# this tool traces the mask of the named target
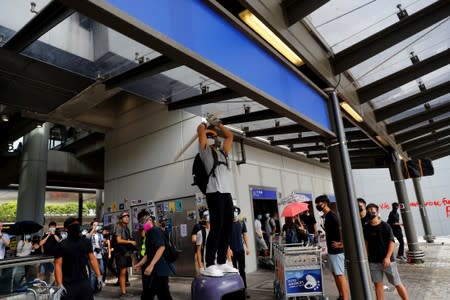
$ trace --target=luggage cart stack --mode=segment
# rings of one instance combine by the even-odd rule
[[[300,244],[274,244],[275,277],[274,284],[274,289],[275,295],[278,300],[283,300],[294,299],[304,297],[308,299],[323,298],[324,295],[322,273],[321,252],[320,248],[315,246],[307,247]]]

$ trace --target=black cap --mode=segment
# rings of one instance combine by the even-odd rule
[[[65,220],[64,225],[65,228],[69,228],[67,227],[70,226],[72,223],[77,222],[78,222],[78,219],[73,217],[69,217],[69,218]]]

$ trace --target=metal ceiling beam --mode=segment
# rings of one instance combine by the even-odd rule
[[[417,148],[408,152],[409,155],[415,157],[420,156],[426,154],[432,153],[435,151],[437,151],[443,147],[445,148],[446,147],[450,146],[450,136],[446,138],[442,139],[430,145],[424,145],[423,147]]]
[[[354,140],[367,139],[368,137],[364,132],[360,131],[346,131],[345,133],[347,140]]]
[[[390,134],[394,133],[407,128],[415,124],[425,121],[429,120],[435,117],[446,113],[450,111],[450,100],[449,102],[436,106],[422,112],[402,119],[388,124],[386,126],[387,132]]]
[[[57,1],[52,1],[47,5],[34,17],[6,42],[2,48],[18,53],[24,50],[36,40],[61,22],[73,13],[75,11]]]
[[[298,133],[302,132],[309,131],[309,130],[302,126],[297,124],[282,126],[275,127],[256,130],[245,132],[246,137],[247,137],[270,136],[279,134]]]
[[[435,55],[401,70],[358,89],[357,91],[359,98],[361,104],[369,101],[374,98],[383,94],[400,86],[449,64],[450,62],[450,48]]]
[[[175,68],[181,66],[181,64],[172,60],[166,56],[162,55],[149,61],[140,64],[135,67],[116,76],[111,78],[104,81],[104,83],[107,89],[111,89],[117,87],[122,86],[128,83],[132,82],[148,77],[170,70]]]
[[[450,13],[450,1],[436,1],[436,2],[388,27],[361,41],[336,54],[333,63],[334,74],[338,74],[366,60],[396,44],[412,36],[438,22],[448,17]]]
[[[324,145],[317,145],[315,146],[311,146],[299,147],[295,147],[290,149],[291,152],[305,152],[318,151],[322,151],[326,150]]]
[[[246,113],[239,115],[238,115],[222,118],[222,123],[227,125],[232,124],[251,122],[265,120],[283,117],[279,114],[269,109],[266,110],[262,110],[254,112]]]
[[[228,88],[223,88],[217,90],[202,94],[197,95],[174,102],[168,104],[168,110],[171,111],[175,110],[189,107],[198,106],[211,103],[216,103],[222,101],[236,98],[241,97],[237,93]]]
[[[368,157],[366,158],[371,158],[375,156],[383,156],[387,153],[379,149],[370,149],[365,150],[355,150],[349,151],[349,155],[351,160],[355,158],[363,158]],[[309,158],[318,158],[327,157],[327,152],[321,153],[323,152],[318,153],[307,154],[308,159]]]
[[[378,148],[378,145],[374,142],[371,140],[367,140],[365,141],[351,141],[347,143],[347,148],[353,148],[351,149],[358,148],[376,148],[374,147]]]
[[[407,142],[401,144],[403,149],[407,150],[405,151],[410,151],[416,148],[418,148],[424,145],[428,144],[433,143],[438,139],[450,136],[450,128],[444,130],[430,134],[414,140]]]
[[[447,149],[434,154],[429,156],[430,159],[435,160],[445,157],[450,155],[450,148],[447,148]]]
[[[271,145],[273,146],[284,145],[292,145],[299,144],[316,143],[323,142],[326,140],[321,136],[316,135],[318,136],[312,136],[295,138],[291,139],[283,139],[279,140],[271,141]]]
[[[437,98],[446,94],[450,92],[450,81],[441,84],[413,95],[397,101],[393,103],[379,108],[374,111],[376,119],[379,122],[395,115],[399,113],[403,112]]]
[[[317,0],[313,1],[307,0],[284,0],[281,4],[286,23],[287,23],[288,27],[301,20],[308,15],[325,4],[331,0]]]
[[[409,140],[419,137],[434,130],[438,130],[448,126],[450,123],[450,117],[447,117],[447,118],[437,121],[427,125],[394,135],[395,139],[397,143],[402,143]]]
[[[447,142],[447,144],[441,145],[440,146],[440,147],[429,149],[429,151],[425,151],[419,152],[412,154],[410,154],[412,158],[416,159],[427,158],[431,157],[430,158],[438,156],[444,157],[442,156],[446,156],[442,154],[448,154],[450,151],[450,142]]]
[[[324,152],[322,153],[307,154],[307,156],[306,154],[307,158],[320,158],[320,159],[324,158],[328,158],[328,153],[326,152]]]

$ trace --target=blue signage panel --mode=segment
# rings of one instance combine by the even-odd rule
[[[336,198],[335,195],[332,195],[331,194],[327,195],[327,196],[331,203],[332,202],[336,202]]]
[[[277,198],[276,192],[275,190],[259,189],[252,189],[252,199],[255,200],[276,200]]]
[[[321,274],[321,269],[303,269],[305,270],[286,271],[285,273],[286,295],[295,294],[322,294],[323,290]]]
[[[304,115],[326,130],[331,130],[327,106],[327,100],[305,82],[294,72],[275,58],[246,35],[216,12],[201,0],[133,0],[106,0],[112,5],[128,14],[182,46],[192,51],[203,58],[220,67],[261,91],[288,106],[294,111]]]

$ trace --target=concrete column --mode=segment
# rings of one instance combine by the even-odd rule
[[[336,198],[337,205],[342,222],[342,232],[346,262],[348,273],[348,278],[351,296],[352,299],[362,299],[369,300],[373,299],[372,290],[369,278],[370,272],[366,255],[365,246],[352,175],[351,170],[350,160],[346,143],[346,138],[338,101],[335,91],[328,91],[330,96],[330,114],[332,119],[332,123],[337,139],[332,141],[328,148],[328,152],[332,176],[333,185]]]
[[[19,179],[19,184],[17,210],[16,221],[26,220],[31,220],[44,225],[45,195],[46,197],[47,174],[48,143],[50,123],[45,123],[42,128],[37,128],[26,134],[23,139],[23,149],[20,172]]]
[[[408,262],[413,263],[423,263],[424,255],[424,251],[419,248],[419,244],[417,239],[417,235],[412,214],[407,195],[406,187],[402,173],[401,164],[401,159],[395,159],[391,166],[391,172],[394,182],[398,200],[403,223],[406,237],[408,245],[408,249],[407,254]]]
[[[424,202],[423,195],[420,182],[420,178],[412,178],[413,182],[417,200],[419,204],[419,208],[422,222],[424,229],[424,238],[427,242],[428,243],[433,243],[435,238],[432,234],[431,228],[428,217],[426,209]]]
[[[103,190],[96,190],[96,217],[99,222],[102,222],[103,201]]]

